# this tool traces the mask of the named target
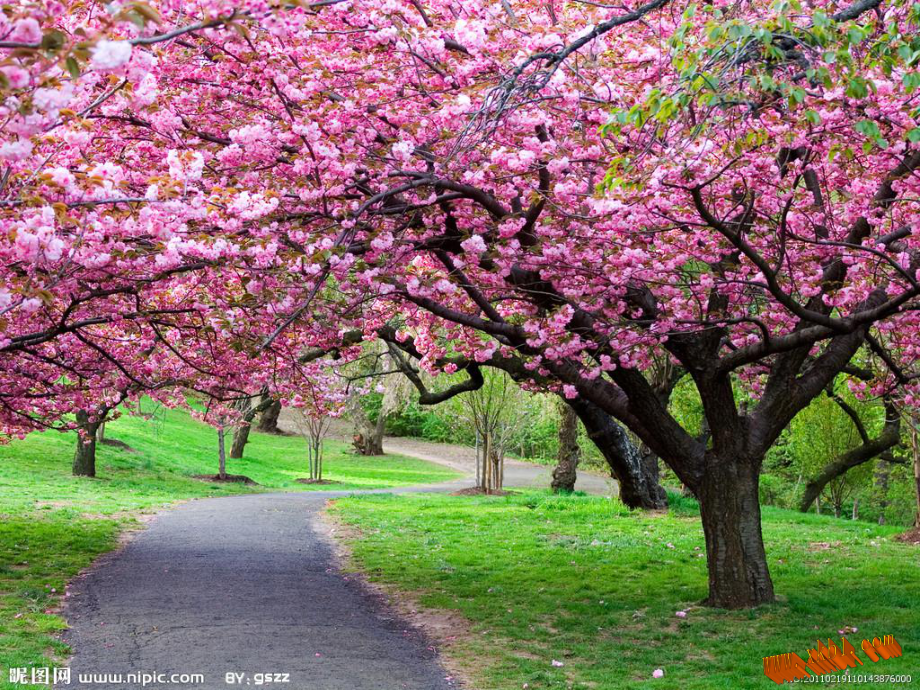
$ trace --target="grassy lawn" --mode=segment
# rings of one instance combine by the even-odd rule
[[[735,612],[708,610],[697,605],[707,594],[704,542],[694,503],[683,499],[667,516],[632,513],[610,499],[583,496],[557,497],[547,493],[531,492],[504,498],[456,497],[438,495],[364,496],[337,500],[331,510],[341,520],[357,529],[360,537],[347,537],[357,565],[373,579],[409,593],[426,608],[458,612],[470,622],[472,635],[458,635],[446,648],[477,680],[475,687],[493,690],[661,687],[699,690],[777,687],[763,673],[763,656],[794,652],[804,657],[819,637],[840,639],[839,631],[850,625],[859,631],[846,635],[865,664],[855,673],[912,674],[914,686],[920,686],[920,551],[889,539],[900,529],[768,508],[764,509],[764,530],[773,578],[782,602],[753,611]],[[862,638],[893,634],[903,647],[903,657],[873,664],[859,648]],[[908,687],[871,681],[858,687]],[[666,676],[653,680],[652,671],[661,668]]]
[[[344,443],[327,442],[324,477],[341,483],[317,487],[294,482],[306,474],[306,445],[301,438],[252,433],[243,460],[228,460],[228,472],[248,475],[260,485],[252,488],[239,484],[214,484],[193,479],[191,475],[217,473],[216,432],[180,411],[159,410],[151,420],[125,416],[107,425],[106,436],[129,444],[131,451],[107,445],[100,446],[97,455],[97,479],[75,478],[69,473],[75,445],[75,435],[48,432],[0,446],[0,689],[19,687],[8,684],[8,667],[48,667],[67,653],[53,635],[65,625],[56,612],[67,581],[98,556],[117,546],[119,533],[138,524],[135,516],[178,500],[259,491],[297,491],[383,488],[445,481],[459,476],[452,470],[415,459],[394,456],[363,458],[348,454]]]

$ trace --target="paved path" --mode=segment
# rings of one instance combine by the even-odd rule
[[[241,686],[288,690],[447,690],[453,687],[433,648],[410,625],[397,618],[378,597],[337,570],[332,546],[318,526],[318,512],[329,498],[345,495],[339,492],[308,492],[227,497],[192,501],[161,514],[123,549],[107,556],[85,576],[73,581],[64,614],[71,626],[64,639],[73,648],[72,683],[61,688],[142,688],[139,682],[80,683],[79,674],[204,674],[204,682],[186,685],[151,683],[148,688],[224,689]],[[472,474],[475,467],[473,449],[388,437],[385,450],[436,462]],[[505,486],[549,486],[550,468],[506,460]],[[608,495],[616,488],[610,479],[580,471],[576,489]],[[452,491],[473,485],[469,477],[451,482],[396,491]],[[257,685],[260,672],[289,680]],[[230,673],[237,674],[232,685],[226,681]]]
[[[386,436],[383,444],[384,452],[419,458],[456,469],[475,477],[475,450],[465,446],[429,442],[417,439]],[[546,488],[550,487],[552,467],[514,460],[506,459],[505,464],[504,487]],[[610,476],[579,469],[577,475],[576,490],[597,495],[616,495],[617,490],[616,483]],[[353,430],[351,424],[344,420],[336,419],[331,424],[330,437],[351,444]],[[279,428],[290,433],[297,433],[292,411],[284,409],[279,419]],[[475,485],[472,479],[466,482],[467,488]]]
[[[79,673],[202,673],[206,682],[194,685],[152,684],[147,688],[230,688],[225,679],[227,673],[246,673],[243,687],[256,687],[255,673],[289,674],[289,682],[261,686],[278,690],[446,690],[453,687],[429,644],[405,623],[396,618],[376,596],[338,571],[329,540],[314,528],[326,499],[342,494],[318,493],[260,494],[193,501],[161,514],[122,550],[107,557],[87,575],[73,582],[64,614],[71,626],[64,638],[75,651],[70,688],[141,688],[141,683],[80,684]],[[455,482],[431,489],[451,490],[463,485]]]

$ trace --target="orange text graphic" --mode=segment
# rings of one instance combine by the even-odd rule
[[[805,661],[797,653],[788,653],[763,658],[765,675],[778,684],[835,672],[863,664],[852,644],[843,636],[839,647],[829,638],[826,645],[818,639],[816,648],[809,649]],[[864,639],[861,644],[861,649],[872,662],[902,656],[901,648],[892,635],[887,635],[881,640],[877,637],[871,641]]]

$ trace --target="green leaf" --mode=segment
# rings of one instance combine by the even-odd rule
[[[56,52],[64,46],[66,42],[66,37],[64,33],[56,29],[47,33],[42,37],[41,46],[42,49],[49,52]]]
[[[68,56],[65,62],[66,68],[68,72],[73,79],[79,78],[80,74],[80,68],[79,64],[76,59],[72,56]]]

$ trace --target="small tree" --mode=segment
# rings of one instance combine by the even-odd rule
[[[309,483],[323,483],[323,441],[327,434],[331,424],[331,417],[324,414],[318,414],[315,410],[298,409],[295,414],[296,425],[299,432],[306,440],[308,449]]]
[[[332,419],[338,417],[343,412],[348,394],[342,386],[343,378],[328,372],[316,376],[307,385],[303,394],[296,395],[291,401],[294,412],[295,423],[299,432],[307,442],[309,477],[302,481],[306,483],[325,483],[323,476],[323,442],[330,428]]]
[[[485,370],[483,374],[484,380],[482,387],[451,399],[451,408],[453,423],[473,430],[477,439],[477,487],[487,494],[501,491],[503,486],[505,454],[518,430],[528,422],[530,406],[525,404],[526,393],[504,372],[495,370]]]

